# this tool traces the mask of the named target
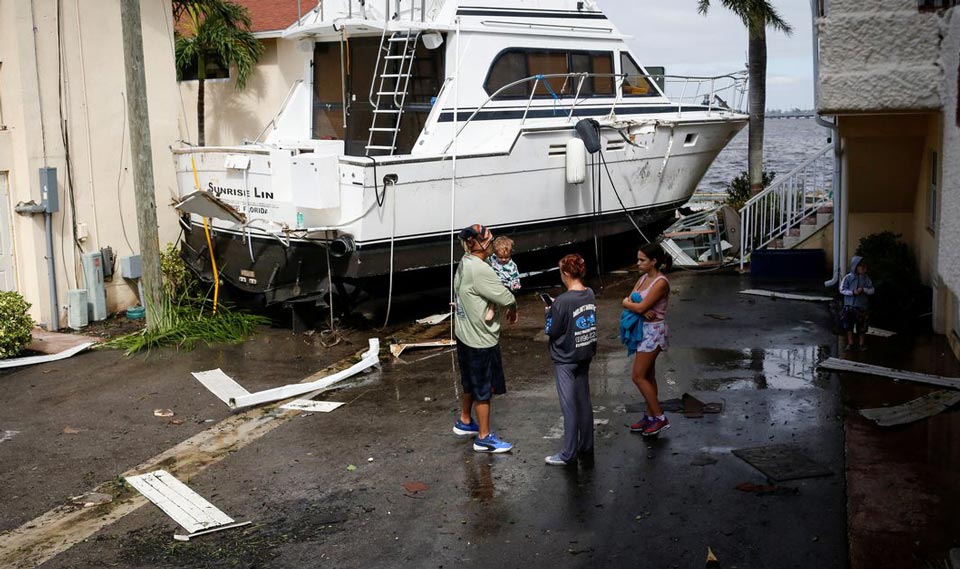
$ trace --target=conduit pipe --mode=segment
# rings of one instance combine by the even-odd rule
[[[819,125],[830,129],[834,152],[834,166],[832,182],[833,188],[833,206],[834,212],[833,235],[833,269],[831,279],[824,283],[825,288],[835,286],[845,272],[846,264],[848,199],[845,193],[847,185],[842,183],[843,170],[842,165],[842,147],[839,130],[835,118],[834,122],[823,119],[817,111],[819,107],[819,37],[817,23],[817,19],[819,15],[819,0],[810,0],[811,14],[813,53],[813,72],[815,121]]]

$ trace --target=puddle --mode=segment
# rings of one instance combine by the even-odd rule
[[[685,391],[714,391],[752,389],[772,389],[795,390],[815,388],[826,388],[829,384],[829,374],[817,373],[817,365],[832,354],[828,345],[809,345],[778,349],[764,349],[672,348],[657,360],[657,375],[663,398],[677,397]],[[629,360],[621,353],[602,355],[597,362],[602,372],[594,377],[614,378],[608,387],[612,391],[617,391],[625,378],[630,378]]]

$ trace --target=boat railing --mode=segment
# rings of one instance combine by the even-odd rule
[[[574,73],[538,74],[507,83],[488,96],[468,117],[458,129],[444,148],[444,154],[471,121],[494,101],[501,102],[509,99],[505,94],[521,85],[532,84],[519,126],[526,125],[531,108],[540,109],[547,105],[534,105],[535,101],[552,101],[552,107],[557,115],[565,114],[567,122],[572,122],[578,106],[610,96],[615,99],[609,115],[615,117],[618,106],[642,101],[643,97],[624,96],[624,85],[633,78],[642,78],[657,85],[658,92],[671,102],[677,104],[677,118],[682,117],[686,106],[686,112],[732,112],[743,113],[742,106],[746,99],[746,72],[707,77],[643,74],[638,75],[578,72]],[[606,79],[614,82],[614,91],[609,95],[585,95],[583,89],[587,79]],[[678,90],[678,94],[673,97],[669,94]],[[553,86],[559,83],[559,89]]]
[[[371,8],[376,5],[372,0],[346,0],[345,5],[342,0],[336,4],[337,11],[346,10],[345,16],[349,19],[373,19],[397,22],[407,21],[414,22],[425,22],[428,18],[428,13],[432,13],[443,4],[444,0],[383,0],[383,14],[377,14]],[[320,0],[316,5],[316,15],[313,22],[325,21],[325,0]],[[301,24],[305,23],[302,0],[297,0],[298,20]]]
[[[833,147],[831,143],[823,147],[783,177],[777,177],[770,186],[748,200],[739,211],[741,222],[740,267],[743,268],[751,253],[789,234],[790,230],[799,226],[803,220],[817,213],[820,208],[832,203]]]

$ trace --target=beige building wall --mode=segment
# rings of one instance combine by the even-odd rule
[[[305,70],[312,53],[299,50],[297,42],[275,38],[260,39],[265,49],[251,77],[242,91],[236,89],[236,70],[231,68],[231,77],[227,79],[207,80],[205,84],[205,113],[206,146],[227,146],[240,144],[246,140],[254,140],[277,114],[294,84],[305,77]],[[196,143],[198,135],[197,122],[197,96],[198,80],[178,82],[188,123],[189,142]]]
[[[935,297],[939,302],[934,311],[934,319],[949,340],[955,354],[960,357],[960,272],[960,84],[960,8],[953,8],[943,15],[941,27],[942,40],[940,61],[943,71],[940,84],[943,104],[941,141],[943,158],[940,170],[940,197],[937,260],[938,279]]]
[[[40,201],[38,169],[44,166],[57,167],[60,211],[53,216],[56,270],[61,326],[66,324],[67,289],[83,287],[79,248],[91,252],[110,246],[118,257],[139,252],[128,133],[126,126],[125,82],[119,0],[63,0],[58,22],[56,2],[0,1],[0,106],[5,130],[0,130],[0,173],[8,174],[11,207],[20,202]],[[176,239],[179,225],[170,204],[175,192],[174,168],[168,147],[181,136],[183,126],[173,64],[171,6],[169,0],[141,0],[146,75],[155,178],[157,209],[161,246]],[[39,322],[49,322],[50,310],[43,216],[12,215],[17,288],[33,306],[30,314]],[[116,274],[106,285],[108,312],[125,308],[135,301],[134,289]],[[75,214],[79,232],[79,247],[73,244],[72,218]],[[67,149],[72,176],[68,176]]]

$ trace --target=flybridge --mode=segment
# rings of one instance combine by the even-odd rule
[[[247,198],[251,197],[259,199],[274,199],[274,192],[261,191],[255,186],[251,189],[234,188],[222,186],[216,186],[213,182],[209,182],[207,188],[208,191],[212,193],[217,197],[228,196]]]

